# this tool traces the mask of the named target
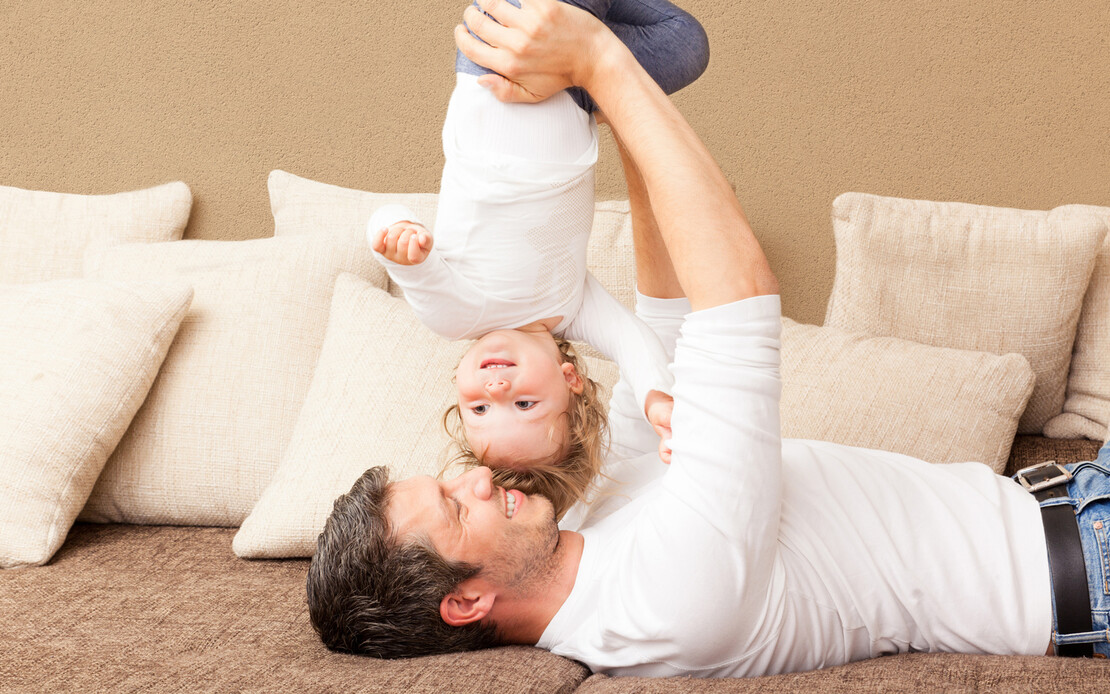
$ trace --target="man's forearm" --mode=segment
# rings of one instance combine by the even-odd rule
[[[635,255],[637,290],[644,295],[657,298],[676,298],[685,296],[658,227],[647,190],[637,166],[618,135],[614,130],[613,134],[618,148],[626,180],[630,204]]]
[[[618,39],[610,34],[604,45],[604,54],[583,81],[632,158],[643,180],[655,217],[679,279],[695,310],[761,294],[777,293],[778,287],[772,271],[723,172],[682,115]]]

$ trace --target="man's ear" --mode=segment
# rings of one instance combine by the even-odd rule
[[[581,394],[584,389],[584,383],[582,378],[575,368],[574,365],[568,362],[563,362],[561,368],[570,390],[576,394]]]
[[[440,609],[441,618],[449,625],[457,627],[466,625],[484,619],[490,612],[494,604],[496,597],[494,593],[475,582],[468,580],[460,584],[455,590],[444,597],[441,602]]]

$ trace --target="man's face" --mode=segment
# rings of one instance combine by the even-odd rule
[[[552,505],[544,496],[526,495],[517,490],[507,490],[493,485],[490,470],[485,467],[477,467],[450,481],[441,481],[425,476],[406,479],[393,485],[388,508],[389,521],[400,537],[427,537],[440,555],[450,561],[461,561],[481,568],[480,575],[502,587],[523,587],[532,579],[541,578],[550,570],[559,536]]]

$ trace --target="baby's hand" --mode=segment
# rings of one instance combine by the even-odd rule
[[[374,250],[393,262],[403,265],[414,265],[422,263],[428,256],[433,244],[431,233],[422,225],[406,221],[402,221],[380,230],[376,234],[371,245]]]
[[[671,429],[671,416],[673,409],[673,398],[659,391],[649,391],[645,404],[645,413],[649,422],[660,437],[659,454],[662,461],[668,465],[671,461],[671,450],[669,446],[669,442],[672,434]]]

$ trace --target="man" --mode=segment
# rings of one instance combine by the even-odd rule
[[[778,355],[780,319],[776,280],[724,176],[687,123],[612,35],[585,13],[551,0],[528,0],[520,10],[500,0],[482,0],[481,6],[496,22],[469,8],[463,18],[485,45],[457,30],[456,41],[466,55],[504,75],[483,78],[500,99],[539,100],[572,84],[585,87],[604,112],[624,150],[634,214],[640,314],[674,350],[675,398],[669,468],[649,467],[658,438],[615,392],[614,460],[604,471],[628,486],[575,517],[581,532],[557,529],[547,500],[492,486],[488,471],[479,468],[447,482],[419,477],[387,485],[383,469],[370,470],[337,505],[319,542],[308,580],[310,615],[328,647],[384,657],[401,657],[511,643],[534,644],[613,675],[749,676],[812,669],[890,653],[920,651],[1014,654],[1044,654],[1050,642],[1106,641],[1105,611],[1091,627],[1089,605],[1082,635],[1057,639],[1045,535],[1036,498],[979,464],[934,466],[900,455],[817,442],[780,440]],[[1072,517],[1082,489],[1110,498],[1110,449],[1103,449],[1099,462],[1042,475],[1058,498],[1045,502]],[[1053,558],[1053,584],[1087,581]]]

